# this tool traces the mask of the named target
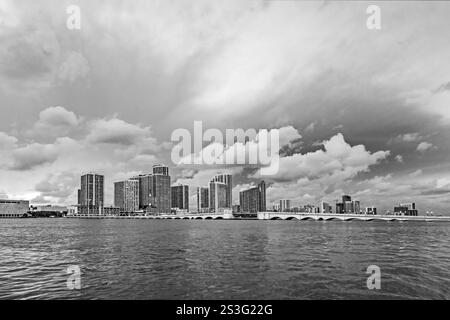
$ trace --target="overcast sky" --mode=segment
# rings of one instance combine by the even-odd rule
[[[206,128],[258,128],[279,129],[283,143],[280,172],[266,178],[268,203],[276,203],[280,198],[292,199],[295,205],[316,204],[322,200],[332,203],[345,192],[360,200],[363,206],[375,205],[382,209],[391,209],[398,202],[416,202],[420,209],[449,213],[450,197],[450,32],[450,2],[375,2],[381,9],[381,30],[369,30],[366,26],[368,3],[277,1],[75,1],[0,1],[0,198],[24,198],[36,203],[74,204],[82,173],[94,171],[105,175],[106,203],[112,204],[113,182],[140,173],[151,172],[151,165],[162,162],[170,166],[173,182],[187,183],[193,188],[205,184],[217,170],[234,174],[234,203],[240,190],[259,181],[258,171],[247,167],[177,167],[170,159],[172,131],[177,128],[193,129],[193,120],[201,120]],[[72,3],[81,8],[81,30],[68,30],[66,8]]]

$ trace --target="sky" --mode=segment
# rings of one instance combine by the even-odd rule
[[[238,203],[238,192],[265,179],[267,186],[267,201],[270,207],[281,199],[291,199],[294,205],[318,204],[323,200],[332,204],[345,193],[362,202],[362,207],[375,205],[381,210],[390,210],[398,203],[415,202],[421,212],[450,213],[450,62],[450,2],[430,2],[228,1],[50,1],[0,0],[0,198],[27,199],[33,204],[75,204],[82,173],[93,172],[105,175],[105,204],[113,204],[113,182],[151,171],[152,165],[162,163],[169,165],[173,183],[185,183],[191,187],[191,207],[195,202],[194,188],[205,185],[215,173],[233,173],[233,202]],[[194,121],[202,121],[203,127],[221,130],[241,128],[278,130],[280,137],[280,169],[275,175],[261,176],[261,168],[242,165],[183,165],[172,161],[172,131],[182,128],[193,131]],[[366,26],[368,4],[379,5],[382,29],[372,30]],[[80,29],[69,29],[67,7],[77,5],[80,9]]]

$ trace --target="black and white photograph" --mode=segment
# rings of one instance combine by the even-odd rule
[[[417,1],[165,0],[0,0],[0,300],[130,300],[171,302],[162,314],[176,317],[207,318],[231,316],[266,317],[281,312],[274,301],[299,302],[307,300],[450,300],[450,1]]]

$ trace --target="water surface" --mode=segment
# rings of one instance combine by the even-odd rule
[[[59,219],[0,219],[0,299],[398,299],[450,299],[450,223],[423,222],[299,221],[116,220]],[[381,290],[368,290],[366,284],[367,277],[366,270],[370,264],[381,267]],[[68,276],[66,268],[77,264],[81,270],[81,290],[69,290],[66,284]]]

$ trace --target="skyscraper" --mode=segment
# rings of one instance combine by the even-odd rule
[[[78,189],[77,192],[77,204],[80,205],[81,205],[81,189]]]
[[[291,207],[291,200],[280,200],[279,211],[282,212],[286,212],[290,211]]]
[[[198,187],[197,190],[197,206],[198,212],[202,212],[208,209],[209,207],[209,191],[208,187]]]
[[[177,185],[171,187],[171,207],[180,209],[189,210],[189,186],[185,185]]]
[[[153,205],[158,213],[170,213],[171,209],[171,179],[170,179],[168,167],[161,165],[154,165],[153,168],[152,188],[153,194]]]
[[[232,207],[232,175],[228,174],[219,174],[214,177],[211,181],[212,182],[217,182],[224,183],[226,186],[226,202],[225,207],[231,209]]]
[[[344,203],[348,201],[351,201],[351,196],[347,195],[343,195],[342,198],[342,203]]]
[[[210,208],[212,211],[217,213],[221,211],[221,209],[228,208],[227,205],[227,186],[225,183],[219,182],[215,182],[211,181],[209,185],[209,193],[210,199],[209,204]]]
[[[104,200],[104,176],[96,174],[86,174],[81,177],[80,202],[80,214],[102,214],[103,210]]]
[[[153,174],[156,175],[163,175],[168,176],[169,174],[169,170],[167,166],[160,164],[153,166]]]
[[[124,180],[126,181],[114,182],[114,205],[119,208],[121,212],[135,212],[139,210],[139,181],[135,179]]]
[[[144,174],[131,178],[138,181],[139,181],[139,209],[144,210],[148,210],[151,208],[153,201],[153,175],[151,174]]]
[[[320,213],[332,213],[332,206],[327,203],[322,201],[320,207]]]
[[[265,186],[265,182],[261,181],[259,185],[243,191],[239,192],[240,200],[240,211],[243,212],[255,213],[257,212],[266,211]]]

